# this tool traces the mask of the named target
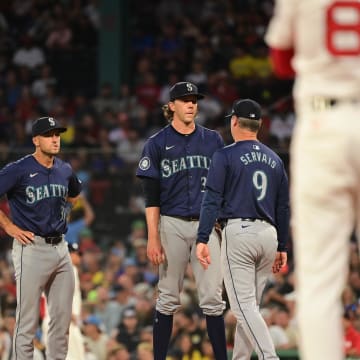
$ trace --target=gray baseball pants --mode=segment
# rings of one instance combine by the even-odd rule
[[[198,291],[199,305],[205,315],[214,316],[219,316],[223,314],[225,304],[222,298],[222,288],[223,280],[220,261],[220,243],[219,238],[214,229],[208,243],[212,258],[212,262],[207,270],[203,269],[196,257],[196,245],[197,233],[199,221],[185,221],[177,218],[166,216],[161,216],[160,223],[160,231],[161,243],[165,251],[166,257],[166,263],[159,266],[159,277],[158,288],[159,294],[156,305],[156,310],[165,315],[171,315],[181,306],[180,301],[180,294],[182,290],[185,273],[188,265],[190,262]]]
[[[50,319],[46,354],[46,360],[65,360],[68,347],[68,335],[71,318],[74,287],[74,274],[67,244],[64,240],[56,245],[47,244],[42,237],[35,236],[33,244],[24,246],[14,239],[12,253],[15,272],[17,296],[16,323],[13,338],[13,360],[33,360],[33,340],[39,324],[39,305],[42,292],[46,294]]]
[[[259,310],[262,294],[268,278],[272,271],[272,266],[275,259],[278,244],[276,229],[271,225],[261,220],[249,221],[238,219],[229,219],[222,232],[223,238],[221,253],[221,260],[224,273],[224,281],[231,309],[237,320],[236,331],[234,341],[233,360],[249,360],[253,351],[257,353],[259,359],[278,359],[268,328]]]

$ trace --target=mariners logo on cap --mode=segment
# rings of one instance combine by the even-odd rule
[[[150,167],[150,163],[151,165],[150,159],[148,157],[144,157],[140,160],[139,164],[139,168],[144,171],[149,169]]]
[[[55,122],[53,118],[51,117],[48,118],[48,119],[50,126],[55,126]]]
[[[191,83],[187,83],[186,85],[187,89],[189,92],[193,91],[193,88]]]

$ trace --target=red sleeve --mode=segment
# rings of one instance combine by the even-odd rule
[[[42,294],[40,298],[39,309],[39,315],[42,320],[45,318],[47,310],[46,309],[47,305],[46,303],[46,299],[44,295]]]
[[[294,49],[285,49],[287,50],[282,49],[270,48],[270,57],[272,64],[274,72],[279,78],[284,79],[289,79],[294,78],[295,72],[291,64],[292,59],[294,54]]]

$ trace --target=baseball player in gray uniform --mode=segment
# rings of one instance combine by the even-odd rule
[[[213,261],[212,249],[208,246],[209,235],[217,218],[223,226],[222,236],[221,261],[225,285],[231,309],[236,317],[237,321],[233,353],[233,359],[249,360],[254,349],[260,359],[278,359],[268,328],[259,311],[260,300],[267,280],[272,271],[277,273],[287,262],[286,244],[289,230],[289,200],[288,179],[281,159],[269,148],[257,140],[257,133],[261,125],[261,109],[259,104],[249,99],[235,101],[230,117],[230,126],[234,143],[219,150],[214,153],[207,178],[206,189],[201,209],[197,241],[197,256],[204,269],[210,268]]]
[[[42,292],[46,295],[50,319],[46,355],[47,360],[58,360],[65,359],[68,347],[68,334],[71,317],[74,286],[74,274],[67,244],[64,240],[66,229],[67,204],[75,200],[81,189],[80,183],[69,165],[56,157],[60,150],[60,134],[66,130],[53,117],[44,117],[36,120],[32,127],[33,142],[35,146],[35,152],[5,166],[0,172],[0,195],[6,194],[8,199],[11,211],[11,219],[0,210],[0,225],[8,235],[14,238],[12,253],[15,272],[17,297],[16,324],[13,336],[13,360],[33,360],[33,341],[39,322],[39,305]]]
[[[213,153],[224,145],[219,133],[196,124],[194,120],[197,113],[197,101],[203,97],[194,84],[187,82],[178,82],[170,90],[170,102],[163,107],[164,115],[171,123],[147,140],[137,171],[137,176],[143,179],[144,190],[146,201],[146,216],[148,231],[147,255],[150,261],[155,265],[159,265],[158,299],[157,299],[153,333],[154,337],[154,360],[165,360],[172,329],[173,315],[180,306],[180,295],[187,266],[190,261],[195,277],[199,299],[199,304],[206,317],[207,330],[217,360],[227,359],[223,312],[225,305],[222,296],[222,277],[220,267],[220,248],[219,237],[212,228],[209,245],[212,250],[214,260],[208,271],[204,271],[196,259],[195,247],[201,203],[208,171]]]
[[[360,1],[328,0],[276,0],[274,14],[270,22],[265,39],[269,46],[276,73],[283,77],[290,77],[296,74],[295,84],[293,93],[296,107],[297,119],[291,146],[291,198],[296,280],[297,306],[297,322],[299,326],[301,360],[339,360],[344,358],[343,330],[342,317],[344,311],[341,296],[346,285],[349,262],[349,240],[353,229],[357,229],[357,239],[360,240],[360,94]]]

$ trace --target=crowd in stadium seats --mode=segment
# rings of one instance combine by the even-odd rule
[[[295,119],[291,95],[292,81],[279,81],[273,76],[263,37],[272,9],[272,0],[198,0],[164,0],[158,1],[134,0],[129,3],[129,26],[130,66],[128,77],[117,92],[111,83],[97,84],[97,48],[101,23],[99,0],[13,0],[0,2],[0,167],[19,157],[32,146],[30,130],[32,120],[43,115],[53,115],[69,129],[61,138],[65,156],[72,164],[85,185],[83,195],[85,203],[80,201],[73,211],[71,221],[83,223],[81,229],[71,225],[72,242],[79,242],[81,258],[78,268],[83,302],[81,326],[87,360],[151,359],[152,316],[156,294],[157,272],[146,259],[146,229],[144,219],[144,203],[134,173],[145,139],[166,123],[161,112],[161,105],[167,102],[169,87],[177,81],[192,81],[208,96],[199,105],[198,122],[221,131],[226,141],[230,141],[222,119],[236,98],[255,98],[264,107],[264,125],[260,135],[262,141],[275,149],[288,165],[288,150]],[[296,289],[290,248],[289,266],[271,279],[265,292],[262,311],[278,349],[296,349],[296,319],[294,315]],[[197,306],[195,284],[189,267],[182,296],[183,309],[176,315],[170,350],[171,359],[212,359],[212,350],[206,335],[204,319]],[[0,336],[0,359],[7,359],[14,324],[15,290],[10,252],[11,240],[0,229],[0,303],[1,307]],[[349,286],[343,297],[347,306],[346,319],[353,319],[354,331],[360,328],[357,318],[360,314],[357,304],[360,293],[359,260],[356,247],[352,241]],[[228,348],[232,350],[234,318],[228,309],[226,315]],[[44,353],[40,333],[35,343],[39,360]],[[6,199],[1,199],[0,208],[8,214]],[[119,225],[126,223],[125,232]]]

